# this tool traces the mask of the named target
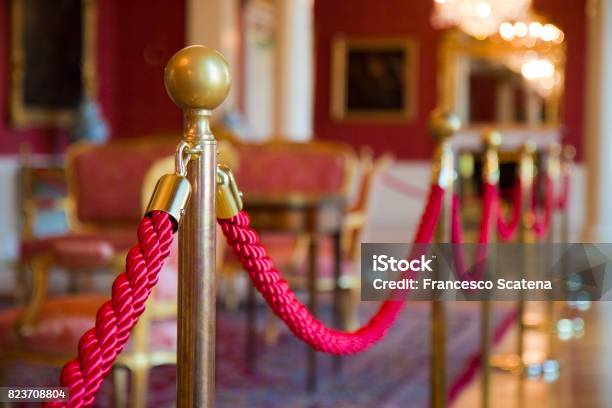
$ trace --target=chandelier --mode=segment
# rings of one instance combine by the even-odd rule
[[[521,72],[523,77],[527,82],[531,88],[535,90],[541,97],[546,98],[556,91],[561,85],[562,78],[552,61],[545,57],[540,57],[542,58],[529,60],[522,65]]]
[[[531,4],[531,0],[434,0],[434,9],[432,17],[432,24],[437,28],[444,28],[456,26],[466,33],[478,39],[483,39],[498,32],[500,26],[503,22],[519,20],[526,16]]]
[[[564,61],[565,49],[563,45],[564,37],[563,31],[553,24],[542,21],[537,15],[533,14],[524,20],[512,22],[505,22],[500,25],[498,33],[501,39],[513,45],[516,52],[508,54],[504,60],[505,65],[512,70],[522,75],[527,84],[541,96],[545,98],[559,90],[563,80],[561,67]]]
[[[543,24],[535,19],[530,21],[518,21],[514,23],[508,22],[502,23],[499,27],[499,36],[506,41],[511,42],[528,47],[534,47],[538,42],[560,44],[564,41],[564,32],[554,25],[549,23]]]

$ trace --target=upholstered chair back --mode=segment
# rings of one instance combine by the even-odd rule
[[[244,193],[348,193],[355,167],[355,157],[350,147],[342,144],[327,142],[294,143],[290,142],[270,142],[261,144],[251,144],[241,143],[235,145],[240,165],[236,175],[239,187]]]
[[[171,139],[162,141],[152,141],[148,140],[110,143],[105,145],[77,144],[68,150],[68,168],[70,215],[71,226],[76,229],[90,227],[105,228],[113,226],[132,226],[139,222],[143,214],[141,202],[142,186],[145,176],[154,162],[161,158],[171,156],[176,148],[176,140]]]

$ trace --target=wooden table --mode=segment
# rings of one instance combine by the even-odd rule
[[[245,193],[243,200],[245,208],[250,217],[252,227],[262,234],[273,232],[295,234],[305,234],[309,236],[309,242],[307,262],[308,277],[309,309],[316,316],[318,304],[317,287],[317,271],[320,241],[322,237],[328,236],[333,240],[334,254],[334,323],[335,327],[340,327],[340,303],[341,289],[339,283],[341,268],[341,250],[342,228],[346,212],[346,201],[344,196],[332,194],[253,194]],[[247,357],[249,368],[253,368],[256,353],[255,346],[255,297],[254,290],[250,290],[247,311],[248,326]],[[315,351],[307,346],[308,373],[307,378],[307,389],[312,392],[317,389],[317,356]],[[335,358],[334,363],[335,371],[340,372],[340,358]]]

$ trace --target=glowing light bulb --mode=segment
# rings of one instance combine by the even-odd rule
[[[514,27],[511,23],[505,22],[500,25],[499,32],[502,38],[509,41],[513,39],[515,35],[515,32]]]
[[[482,2],[477,3],[475,8],[475,12],[478,17],[483,18],[488,18],[491,14],[492,11],[491,6],[488,2],[484,1],[480,1]]]
[[[554,65],[549,61],[545,59],[537,59],[526,62],[522,67],[521,72],[523,76],[528,80],[533,80],[545,78],[552,78],[555,72]]]
[[[542,40],[548,42],[553,41],[556,37],[558,35],[557,32],[558,31],[554,25],[550,24],[545,24],[542,29],[541,36]]]
[[[541,36],[543,27],[541,23],[537,22],[533,22],[529,24],[529,33],[532,37],[537,38]]]
[[[517,37],[521,37],[521,38],[526,36],[528,32],[528,28],[526,24],[522,22],[516,22],[514,26],[514,30]]]
[[[434,8],[431,18],[432,24],[437,28],[445,28],[453,26],[457,27],[467,34],[476,38],[483,39],[491,35],[499,33],[500,26],[503,22],[512,21],[520,21],[528,16],[528,12],[531,6],[532,0],[433,0]]]

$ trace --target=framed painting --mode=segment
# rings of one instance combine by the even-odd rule
[[[44,127],[67,127],[71,122],[75,111],[83,97],[94,97],[95,80],[94,43],[96,1],[92,0],[13,0],[11,14],[11,122],[15,128]]]
[[[416,116],[416,85],[417,49],[414,42],[407,38],[352,38],[338,37],[333,40],[332,55],[331,118],[340,121],[410,121]]]

